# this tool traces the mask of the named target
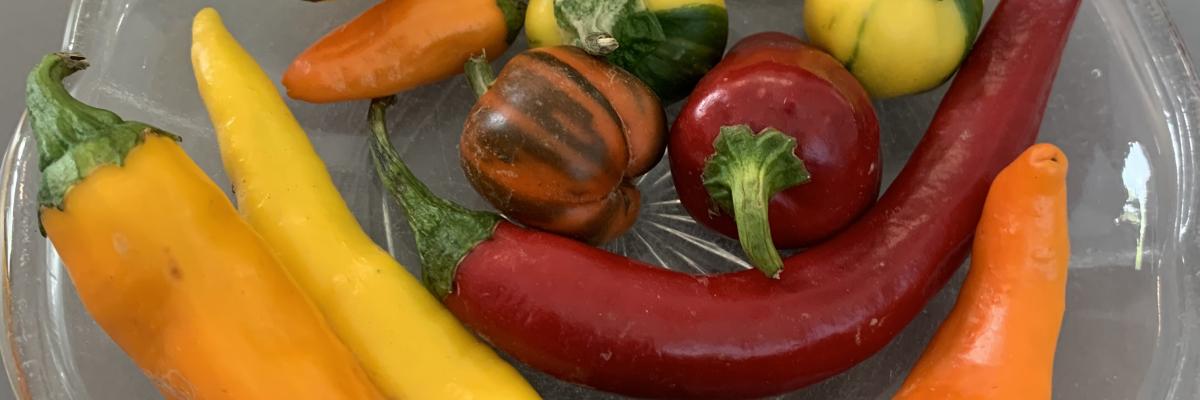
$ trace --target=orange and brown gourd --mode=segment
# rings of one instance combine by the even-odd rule
[[[665,147],[666,119],[660,101],[646,85],[629,73],[572,47],[550,47],[526,51],[510,61],[473,109],[466,123],[460,146],[462,166],[473,187],[496,208],[510,218],[525,225],[595,244],[607,242],[625,232],[636,220],[640,206],[640,194],[632,180],[653,168],[661,158]]]

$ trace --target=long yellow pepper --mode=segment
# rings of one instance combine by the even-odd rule
[[[31,75],[28,102],[39,144],[43,182],[40,193],[42,225],[61,256],[83,304],[96,321],[169,399],[244,400],[304,399],[321,400],[383,399],[353,356],[279,264],[267,246],[239,216],[227,197],[181,149],[172,136],[142,123],[126,121],[108,111],[90,107],[70,97],[59,81],[87,65],[77,56],[58,54],[47,57]]]
[[[421,284],[364,233],[337,191],[325,167],[267,75],[226,30],[216,12],[208,8],[197,15],[193,27],[192,58],[198,84],[216,130],[226,169],[235,185],[240,211],[264,238],[326,316],[338,334],[359,357],[377,384],[391,397],[411,399],[531,399],[539,396],[513,368],[465,329]]]

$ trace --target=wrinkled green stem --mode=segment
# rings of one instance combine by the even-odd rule
[[[88,64],[82,55],[66,53],[54,53],[46,56],[30,73],[27,82],[26,103],[39,150],[39,168],[42,172],[42,183],[39,189],[39,202],[42,207],[62,208],[68,190],[98,168],[108,165],[122,165],[128,153],[141,142],[144,135],[151,133],[179,139],[143,123],[125,121],[112,112],[87,105],[74,98],[64,87],[62,79],[86,68]]]
[[[482,97],[490,88],[494,83],[496,79],[492,68],[485,53],[471,57],[465,64],[465,72],[469,82],[478,97]]]
[[[590,34],[581,40],[581,47],[590,54],[597,56],[605,56],[610,54],[617,50],[620,46],[619,41],[609,33],[600,32]]]
[[[496,214],[471,210],[436,196],[411,171],[396,152],[390,140],[386,125],[386,110],[392,103],[394,98],[375,99],[370,106],[369,121],[374,138],[371,147],[373,159],[377,173],[383,185],[404,210],[415,239],[423,268],[423,279],[427,287],[441,299],[452,292],[455,273],[459,264],[474,247],[490,238],[501,218]]]
[[[567,43],[577,46],[594,56],[608,56],[624,45],[639,44],[646,48],[667,40],[662,27],[655,14],[647,10],[643,0],[555,0],[555,18]]]
[[[72,145],[83,141],[86,137],[122,121],[119,117],[110,112],[92,107],[77,100],[67,90],[61,82],[67,77],[90,66],[83,56],[77,54],[55,53],[45,56],[42,60],[28,76],[26,102],[39,142],[39,167],[43,169],[63,156]]]
[[[736,222],[741,245],[753,265],[769,277],[777,279],[783,267],[782,260],[772,240],[768,211],[771,198],[776,194],[788,188],[808,182],[811,178],[803,162],[794,153],[797,146],[796,140],[775,129],[768,129],[756,135],[748,126],[742,125],[722,128],[714,144],[714,154],[707,163],[703,172],[704,184],[712,199],[725,211],[732,214]]]
[[[769,277],[777,279],[783,267],[782,259],[773,243],[768,214],[769,199],[774,195],[765,184],[764,179],[760,171],[745,169],[736,173],[736,178],[729,184],[732,197],[732,208],[735,219],[741,246],[753,265]]]

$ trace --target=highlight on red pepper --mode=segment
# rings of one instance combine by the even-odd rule
[[[495,346],[531,366],[559,378],[627,396],[663,398],[754,398],[787,392],[831,377],[870,357],[893,339],[923,308],[962,264],[988,189],[996,174],[1035,140],[1063,48],[1080,0],[1007,0],[1000,5],[939,108],[927,134],[886,194],[859,220],[828,241],[784,260],[785,268],[777,281],[752,270],[713,276],[694,276],[651,266],[548,233],[520,228],[492,214],[468,210],[433,195],[405,166],[387,139],[382,102],[372,105],[373,153],[382,182],[408,213],[431,287],[460,320]]]
[[[636,221],[640,207],[640,193],[632,182],[660,162],[666,143],[666,117],[658,98],[645,84],[626,71],[573,47],[559,46],[528,50],[512,59],[495,79],[485,58],[478,57],[467,63],[468,77],[480,97],[468,116],[460,142],[460,162],[473,187],[498,210],[519,223],[596,244],[607,242],[625,232]]]
[[[370,99],[393,94],[454,76],[462,72],[461,67],[471,56],[484,52],[495,55],[503,54],[522,29],[527,0],[383,0],[352,20],[330,32],[299,55],[283,75],[283,84],[291,98],[317,103]]]
[[[772,243],[785,249],[819,243],[857,219],[877,199],[881,178],[879,123],[867,92],[837,60],[789,35],[770,31],[745,38],[698,85],[672,127],[668,151],[675,186],[683,206],[695,220],[730,237],[738,237],[754,265],[770,275],[781,265]],[[771,172],[785,177],[811,173],[811,181],[802,185],[780,185],[768,191],[759,190],[732,205],[716,196],[715,190],[743,191],[756,183],[752,168],[739,180],[710,183],[707,172],[728,158],[714,156],[714,144],[727,126],[747,125],[749,130],[773,129],[795,139],[794,154],[802,160],[806,171],[790,168]],[[747,221],[769,215],[769,232],[759,232],[767,228]]]

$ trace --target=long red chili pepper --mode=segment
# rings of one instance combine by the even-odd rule
[[[1000,5],[935,116],[931,127],[903,171],[881,200],[860,221],[826,243],[787,259],[780,279],[772,281],[755,270],[714,276],[692,276],[651,266],[548,234],[519,228],[488,213],[472,212],[435,197],[410,174],[387,141],[381,103],[372,106],[372,125],[378,141],[373,148],[383,181],[408,211],[422,255],[427,281],[459,318],[500,349],[533,366],[558,377],[608,391],[642,397],[748,398],[790,391],[842,372],[880,350],[914,317],[963,262],[990,183],[1000,169],[1034,142],[1063,48],[1080,0],[1006,0]]]

